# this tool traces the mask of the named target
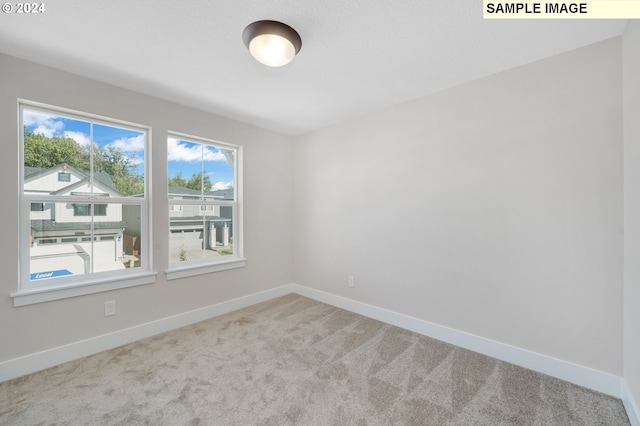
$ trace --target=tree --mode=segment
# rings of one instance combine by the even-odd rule
[[[126,196],[144,193],[144,177],[137,173],[134,165],[135,157],[125,156],[123,152],[113,147],[104,147],[97,144],[82,146],[72,139],[67,137],[50,137],[40,134],[35,134],[25,128],[24,147],[24,165],[30,167],[50,168],[60,164],[65,163],[82,172],[90,172],[91,151],[93,147],[94,173],[104,172],[109,175],[119,193]]]
[[[173,177],[168,179],[168,184],[169,186],[173,186],[187,188],[187,180],[183,179],[182,172],[180,172],[175,176]]]
[[[194,173],[188,180],[183,177],[180,171],[175,177],[169,178],[168,183],[169,186],[175,186],[197,190],[203,190],[206,192],[211,191],[213,185],[211,181],[209,176],[205,176],[202,179],[202,173]]]
[[[201,188],[206,192],[210,191],[213,185],[211,181],[209,176],[205,176],[202,179],[202,173],[197,173],[199,174],[194,173],[191,177],[187,183],[187,187],[193,189],[200,190]]]
[[[25,129],[24,146],[24,162],[25,166],[45,168],[49,168],[62,163],[66,163],[82,171],[87,171],[89,163],[88,158],[89,158],[76,141],[67,137],[47,137],[41,134],[36,134]]]
[[[134,163],[136,157],[126,156],[119,150],[113,147],[105,147],[94,144],[94,169],[104,172],[110,176],[116,187],[119,192],[124,195],[132,195],[144,193],[144,178],[136,173]]]

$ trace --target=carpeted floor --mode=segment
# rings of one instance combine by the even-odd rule
[[[629,425],[620,400],[296,295],[288,295],[203,322],[0,384],[0,424],[9,425],[407,425]]]

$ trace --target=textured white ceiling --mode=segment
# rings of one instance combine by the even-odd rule
[[[243,0],[182,1],[178,0],[111,0],[107,1],[58,0],[45,3],[46,12],[38,15],[0,14],[0,52],[40,63],[290,135],[300,134],[475,79],[621,34],[626,24],[625,20],[482,20],[482,0]],[[252,60],[240,37],[246,25],[260,19],[280,20],[295,28],[303,39],[302,50],[290,65],[275,69],[266,67]]]

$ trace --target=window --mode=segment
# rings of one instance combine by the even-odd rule
[[[141,126],[51,107],[24,102],[20,106],[22,131],[20,140],[23,165],[20,178],[22,185],[21,199],[20,250],[21,272],[19,289],[15,296],[14,305],[26,304],[151,282],[155,280],[150,268],[148,223],[149,205],[146,191],[148,171],[146,153],[148,129]],[[140,246],[134,256],[124,248],[124,241],[136,240]]]
[[[166,276],[170,279],[202,273],[245,266],[242,254],[241,191],[241,147],[201,138],[177,134],[169,134],[167,144],[168,164],[169,226],[169,269]]]
[[[106,216],[107,204],[87,204],[81,203],[83,204],[75,203],[73,207],[74,216],[91,216],[91,208],[93,205],[93,216]]]

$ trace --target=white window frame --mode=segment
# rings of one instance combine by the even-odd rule
[[[13,299],[14,306],[21,306],[140,285],[155,283],[157,273],[153,271],[151,250],[152,244],[150,231],[151,227],[150,200],[151,165],[151,127],[143,125],[26,100],[18,99],[20,165],[19,169],[20,217],[19,247],[20,253],[20,268],[18,290],[10,295]],[[111,126],[146,133],[144,171],[145,193],[143,197],[109,197],[109,203],[140,206],[141,222],[141,268],[98,272],[88,274],[58,277],[35,282],[30,280],[30,202],[58,202],[62,199],[68,203],[80,203],[85,202],[105,204],[105,200],[88,195],[83,196],[77,195],[63,196],[44,194],[24,194],[24,141],[23,120],[24,109],[102,125]]]
[[[175,206],[190,205],[198,206],[207,205],[232,206],[233,215],[232,222],[233,230],[233,254],[219,257],[189,260],[182,262],[169,262],[168,268],[165,272],[167,280],[171,280],[232,269],[241,268],[247,264],[243,254],[243,245],[242,179],[243,171],[242,146],[169,130],[167,134],[167,141],[171,138],[213,146],[219,149],[234,150],[234,201],[224,200],[180,199],[168,199],[170,212]],[[170,218],[166,234],[170,239]],[[168,258],[170,258],[171,244],[168,244]]]

